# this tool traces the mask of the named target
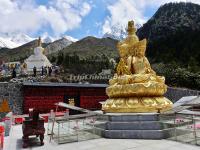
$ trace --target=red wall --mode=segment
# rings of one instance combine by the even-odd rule
[[[37,86],[24,86],[24,96],[23,111],[24,113],[28,113],[29,108],[35,108],[39,109],[41,113],[46,113],[50,111],[51,109],[55,109],[55,105],[53,105],[57,102],[64,102],[65,97],[75,97],[76,101],[75,100],[75,105],[83,108],[90,109],[94,110],[101,109],[101,104],[98,102],[103,101],[104,101],[109,97],[107,97],[105,92],[105,88],[99,87],[57,87]]]

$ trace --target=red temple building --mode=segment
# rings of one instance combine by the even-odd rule
[[[58,102],[63,102],[74,105],[80,107],[92,110],[96,110],[101,109],[101,104],[98,102],[104,101],[108,98],[105,92],[105,88],[107,87],[107,84],[89,84],[67,83],[44,83],[38,82],[34,83],[26,82],[28,83],[24,83],[23,89],[24,93],[23,112],[24,113],[28,113],[30,107],[31,108],[35,108],[39,109],[41,113],[48,113],[51,109],[55,109],[55,105],[54,104]]]

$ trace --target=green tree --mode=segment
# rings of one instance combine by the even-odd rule
[[[188,67],[188,69],[192,72],[196,72],[200,71],[200,69],[198,63],[195,58],[191,56],[189,60]]]
[[[64,55],[63,52],[60,51],[58,54],[57,61],[57,65],[61,65],[62,64],[64,59]]]
[[[50,57],[50,62],[54,63],[55,61],[56,63],[56,58],[57,57],[54,56]]]

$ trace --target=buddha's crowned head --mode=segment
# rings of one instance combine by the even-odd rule
[[[128,22],[128,26],[127,31],[129,34],[135,34],[136,30],[134,26],[134,20],[133,22],[132,20]]]
[[[129,21],[128,23],[128,27],[127,29],[128,35],[126,39],[122,41],[119,42],[117,46],[117,47],[119,51],[120,57],[126,57],[130,55],[133,56],[143,57],[145,55],[146,45],[146,40],[139,41],[139,40],[136,34],[136,28],[134,26],[134,21]]]

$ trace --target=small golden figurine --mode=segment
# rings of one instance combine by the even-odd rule
[[[112,79],[109,80],[109,87],[105,90],[109,98],[102,106],[102,110],[105,112],[118,112],[122,113],[139,112],[158,112],[167,110],[172,107],[172,102],[163,96],[167,90],[167,86],[165,84],[165,78],[157,75],[152,69],[148,60],[145,56],[146,46],[147,41],[144,39],[140,41],[139,40],[136,34],[136,30],[134,26],[134,22],[129,20],[128,25],[128,30],[127,28],[128,35],[126,39],[118,43],[117,47],[119,51],[120,57],[120,61],[117,67],[117,72]]]

